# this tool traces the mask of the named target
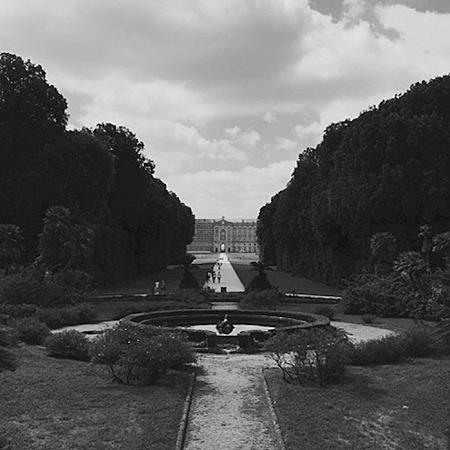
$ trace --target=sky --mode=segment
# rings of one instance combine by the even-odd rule
[[[89,0],[1,0],[0,25],[0,50],[16,54],[44,67],[49,82],[55,85],[68,101],[69,124],[71,128],[92,127],[104,121],[126,126],[145,144],[145,155],[156,162],[156,175],[192,209],[197,218],[256,218],[261,207],[289,181],[299,154],[306,148],[317,146],[328,124],[351,118],[384,99],[407,90],[412,83],[450,73],[450,0]]]

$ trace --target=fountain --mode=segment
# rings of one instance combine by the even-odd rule
[[[201,309],[197,310],[181,310],[159,311],[147,313],[137,313],[126,316],[122,321],[127,321],[144,326],[148,325],[182,329],[187,335],[190,341],[204,347],[214,347],[232,344],[242,349],[261,347],[262,342],[278,332],[289,332],[316,327],[328,326],[330,322],[326,317],[307,313],[264,310],[220,310]]]

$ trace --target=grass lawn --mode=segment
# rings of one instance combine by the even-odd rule
[[[342,292],[333,287],[328,286],[322,283],[299,277],[277,270],[272,271],[267,271],[267,275],[270,282],[274,287],[278,287],[283,292],[294,292],[302,294],[323,295],[339,296]],[[242,263],[232,262],[233,267],[244,285],[245,287],[256,274],[248,263]]]
[[[45,355],[45,350],[35,347],[25,346],[15,350],[20,359],[19,368],[14,372],[0,372],[0,447],[13,450],[34,449],[144,449],[166,450],[174,448],[180,419],[189,381],[187,373],[172,373],[156,386],[124,386],[111,383],[108,379],[93,372],[88,363],[51,358]]]
[[[339,384],[328,386],[322,389],[314,387],[303,387],[297,384],[287,384],[282,380],[280,372],[274,368],[265,372],[272,396],[282,432],[289,449],[395,449],[447,449],[446,429],[450,426],[450,357],[439,359],[414,359],[403,364],[379,366],[372,368],[350,367],[345,379]]]
[[[168,268],[151,274],[139,275],[129,279],[125,280],[97,289],[95,295],[121,294],[152,293],[155,281],[159,281],[164,280],[166,285],[167,292],[175,292],[179,289],[179,285],[183,275],[183,268],[176,266],[169,266]],[[199,269],[191,271],[197,280],[201,288],[206,278],[207,271],[211,268],[212,264],[205,263],[203,264],[195,264]]]
[[[139,275],[129,279],[123,280],[105,287],[102,287],[97,290],[96,294],[103,295],[109,294],[146,293],[152,293],[155,281],[165,280],[167,291],[176,291],[181,280],[183,272],[183,269],[174,266],[151,274]]]

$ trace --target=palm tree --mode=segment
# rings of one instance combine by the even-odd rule
[[[38,258],[39,262],[58,270],[64,271],[70,268],[76,268],[83,267],[87,262],[93,250],[93,229],[76,223],[71,214],[70,210],[60,206],[52,206],[46,212],[44,219],[44,224],[43,231],[40,235],[39,250],[40,253]]]
[[[267,277],[266,271],[271,271],[274,269],[269,265],[262,262],[258,262],[254,261],[249,264],[252,266],[250,270],[258,272],[257,274],[249,283],[246,288],[246,292],[255,291],[259,291],[271,289],[273,288]]]
[[[5,275],[9,274],[13,265],[18,262],[23,252],[23,241],[24,241],[21,229],[17,226],[12,224],[0,224],[0,267],[3,267],[5,271]]]
[[[259,276],[265,274],[266,271],[273,271],[273,267],[268,264],[258,261],[259,262],[254,261],[249,264],[253,267],[249,270],[257,271]]]

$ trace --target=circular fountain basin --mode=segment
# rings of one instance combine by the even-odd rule
[[[288,332],[315,327],[329,326],[330,322],[326,317],[318,315],[306,313],[264,310],[240,310],[230,309],[226,310],[199,309],[195,310],[174,310],[132,314],[122,319],[122,321],[129,321],[143,326],[147,325],[183,329],[187,334],[190,341],[197,343],[202,343],[206,342],[206,346],[213,347],[219,344],[234,344],[242,348],[259,347],[260,343],[274,334],[281,331]],[[226,335],[217,333],[216,324],[223,320],[226,315],[235,328],[232,334]]]

